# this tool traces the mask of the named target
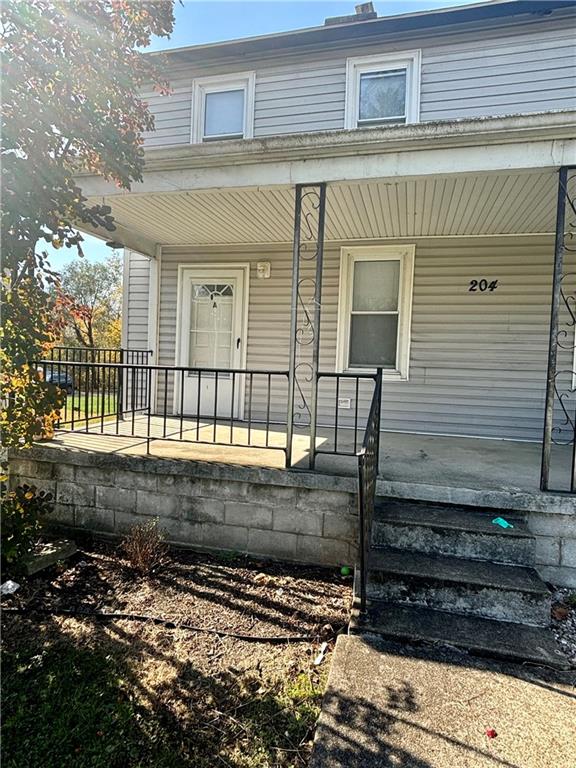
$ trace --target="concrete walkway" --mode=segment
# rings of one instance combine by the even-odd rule
[[[371,637],[340,636],[337,642],[318,728],[310,768],[553,768],[573,768],[576,764],[576,672],[558,673],[544,668],[509,664],[479,659],[445,648],[426,650],[391,644]],[[492,728],[498,733],[495,738],[488,738],[485,731]]]

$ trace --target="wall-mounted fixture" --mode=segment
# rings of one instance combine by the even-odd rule
[[[257,278],[260,279],[266,279],[270,278],[271,268],[270,262],[258,262],[256,266]]]

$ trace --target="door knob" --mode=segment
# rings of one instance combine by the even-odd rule
[[[240,336],[238,339],[237,337],[236,348],[238,349],[240,348],[241,340]]]

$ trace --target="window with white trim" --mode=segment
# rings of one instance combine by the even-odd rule
[[[232,75],[218,76],[193,80],[192,103],[192,129],[191,142],[196,143],[245,138],[251,138],[253,134],[254,108],[254,91],[255,77],[253,72]]]
[[[337,364],[338,370],[359,370],[383,368],[385,377],[404,380],[408,378],[413,274],[415,246],[365,246],[342,249],[338,323]]]
[[[345,128],[356,128],[419,122],[420,82],[420,51],[411,51],[377,56],[351,58],[347,60],[347,72]]]

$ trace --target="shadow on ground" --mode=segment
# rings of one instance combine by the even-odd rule
[[[135,635],[121,622],[101,627],[85,620],[80,628],[70,619],[33,623],[20,617],[8,620],[4,634],[3,669],[3,768],[166,768],[224,766],[231,768],[305,765],[301,741],[309,740],[317,715],[321,692],[302,674],[285,687],[261,677],[257,671],[220,670],[209,675],[190,660],[183,660]]]
[[[499,662],[475,657],[447,648],[416,647],[388,642],[370,635],[362,637],[342,637],[338,641],[309,768],[548,768],[573,768],[573,747],[576,737],[574,710],[576,673]],[[497,736],[491,740],[485,731],[495,728]]]
[[[103,621],[85,616],[74,618],[39,613],[3,615],[3,768],[213,768],[302,768],[307,764],[328,668],[328,660],[318,668],[312,663],[322,640],[318,634],[324,623],[339,628],[346,620],[351,585],[329,571],[253,561],[243,557],[220,557],[175,551],[163,569],[150,577],[134,577],[114,548],[103,545],[81,553],[69,563],[26,581],[9,603],[29,609],[82,609],[152,615],[218,630],[275,637],[301,634],[311,639],[301,643],[257,643],[206,633],[126,620]]]

